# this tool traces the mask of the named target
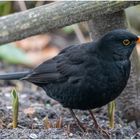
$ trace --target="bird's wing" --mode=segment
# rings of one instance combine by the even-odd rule
[[[36,83],[52,83],[63,82],[67,81],[70,77],[74,77],[77,78],[81,76],[82,76],[84,69],[82,69],[83,65],[84,67],[83,62],[84,64],[87,56],[85,47],[86,49],[86,44],[83,45],[71,46],[63,50],[55,57],[47,61],[46,61],[40,65],[29,74],[25,79],[31,82]]]

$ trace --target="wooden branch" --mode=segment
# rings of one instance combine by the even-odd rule
[[[64,1],[62,2],[56,2],[46,5],[38,7],[33,9],[18,13],[7,16],[1,17],[0,20],[0,44],[7,43],[25,38],[30,36],[35,35],[42,33],[44,33],[51,30],[73,24],[78,22],[85,21],[86,21],[92,18],[99,16],[103,14],[109,14],[120,11],[121,10],[130,6],[135,5],[140,3],[139,1],[87,1],[76,1],[78,2],[72,1]]]

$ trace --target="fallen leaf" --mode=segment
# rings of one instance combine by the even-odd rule
[[[61,117],[56,121],[55,128],[62,128],[62,117]]]
[[[47,116],[43,119],[43,122],[45,129],[53,128],[52,124],[49,120]]]
[[[44,34],[45,35],[38,35],[30,37],[27,38],[22,40],[18,41],[15,42],[17,46],[25,51],[29,51],[42,50],[42,48],[43,48],[48,45],[51,39],[52,38],[48,35]]]
[[[3,129],[5,125],[3,121],[0,119],[0,129]]]
[[[26,115],[31,117],[35,112],[35,109],[32,107],[30,107],[23,110],[23,111]]]

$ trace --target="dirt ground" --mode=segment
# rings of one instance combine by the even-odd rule
[[[84,125],[84,126],[90,130],[84,133],[80,131],[80,130],[76,125],[68,110],[55,101],[49,98],[43,90],[27,82],[23,81],[0,81],[0,139],[5,139],[27,138],[34,139],[41,138],[39,139],[50,138],[90,138],[94,139],[98,138],[107,138],[103,134],[97,131],[94,127],[94,125],[88,113],[89,112],[76,110],[75,111],[76,114]],[[104,107],[94,111],[97,119],[99,123],[104,129],[108,130],[112,138],[127,138],[136,139],[140,138],[140,130],[136,127],[134,122],[128,123],[120,118],[120,112],[116,109],[115,117],[115,121],[116,121],[114,129],[108,129],[108,122],[107,111],[106,107]],[[12,114],[11,95],[11,91],[15,86],[19,94],[19,110],[18,127],[14,129],[11,128],[10,124],[12,121]],[[18,71],[26,69],[22,67],[20,67],[0,64],[1,72],[8,71],[13,72],[11,71]],[[46,128],[45,118],[48,118],[50,123],[53,125],[51,128]],[[62,121],[62,124],[61,128],[56,128],[55,125],[61,117]]]

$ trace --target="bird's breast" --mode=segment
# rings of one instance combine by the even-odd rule
[[[119,62],[111,64],[111,63],[102,64],[100,68],[98,67],[96,72],[95,68],[93,71],[88,71],[87,74],[85,82],[86,84],[86,91],[87,91],[86,95],[91,97],[87,97],[92,101],[90,102],[98,106],[102,106],[113,100],[120,95],[120,94],[125,87],[127,83],[129,77],[130,69],[130,62],[128,61],[124,61],[126,62]]]

